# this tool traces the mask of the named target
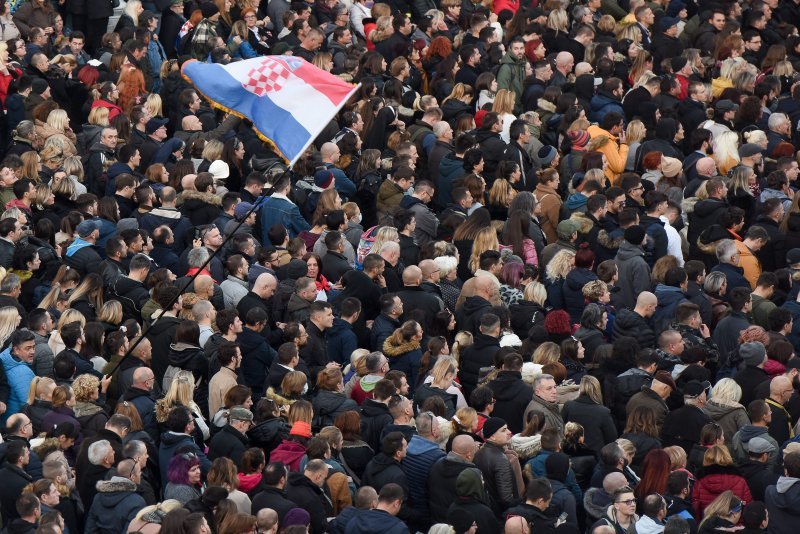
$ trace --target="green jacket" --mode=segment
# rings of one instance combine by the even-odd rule
[[[517,115],[522,112],[521,99],[525,77],[525,67],[527,59],[524,55],[520,59],[515,59],[509,50],[502,59],[497,76],[497,81],[498,89],[506,89],[514,92],[515,96],[515,103],[514,114]]]

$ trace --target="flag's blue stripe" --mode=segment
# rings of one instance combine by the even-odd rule
[[[219,65],[194,62],[185,66],[185,73],[189,76],[200,92],[212,100],[251,119],[258,130],[273,141],[288,160],[292,160],[303,148],[311,135],[303,126],[292,117],[291,113],[278,106],[267,96],[260,97],[244,89],[241,82],[235,79]]]

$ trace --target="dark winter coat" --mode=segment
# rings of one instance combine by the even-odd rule
[[[484,314],[489,312],[492,306],[489,301],[480,296],[467,297],[461,307],[456,310],[456,318],[460,330],[465,330],[470,332],[475,336],[479,334],[479,327],[481,318]],[[404,307],[404,310],[409,309]]]
[[[586,304],[582,291],[585,284],[598,279],[597,275],[589,269],[581,268],[575,268],[569,272],[562,289],[565,309],[570,314],[570,320],[572,324],[579,323]]]
[[[379,492],[382,487],[389,483],[395,483],[400,485],[405,491],[407,495],[409,488],[406,475],[399,462],[383,453],[379,453],[367,465],[361,478],[362,485],[369,485]]]
[[[194,390],[194,401],[201,409],[206,416],[208,408],[208,383],[209,379],[208,375],[209,369],[208,361],[205,357],[203,350],[200,347],[180,342],[180,343],[170,345],[168,356],[169,365],[191,372],[197,385]],[[169,387],[164,387],[165,392]]]
[[[312,422],[312,428],[316,431],[326,426],[331,426],[338,415],[348,411],[358,411],[358,406],[354,400],[348,398],[342,393],[324,390],[320,390],[312,401],[314,418]]]
[[[287,482],[285,489],[288,499],[298,505],[298,507],[307,511],[311,517],[311,528],[310,532],[313,534],[324,534],[327,522],[327,518],[333,516],[333,510],[331,501],[320,487],[316,485],[302,473],[290,473]]]
[[[33,482],[33,478],[26,472],[15,465],[7,464],[4,468],[0,469],[0,473],[3,483],[0,487],[0,512],[2,512],[3,523],[6,524],[12,520],[19,517],[16,508],[16,500],[21,494],[24,487]]]
[[[507,422],[509,430],[516,434],[522,431],[524,424],[523,414],[533,397],[533,388],[524,382],[520,372],[501,370],[494,379],[486,385],[494,392],[495,403],[492,416],[502,418]]]
[[[641,348],[655,348],[656,337],[648,321],[643,317],[631,309],[625,308],[620,309],[615,319],[613,331],[614,339],[624,336],[632,337],[636,339]]]
[[[459,373],[459,378],[465,397],[469,398],[473,390],[477,387],[481,368],[494,366],[494,357],[496,353],[500,348],[498,339],[478,332],[474,337],[474,343],[463,352],[461,359]]]
[[[241,469],[241,458],[246,449],[249,447],[249,441],[247,437],[229,424],[228,424],[213,436],[209,444],[208,453],[209,460],[213,462],[217,458],[227,457],[234,461],[239,469]]]
[[[793,534],[796,530],[796,523],[800,517],[800,479],[786,476],[781,476],[775,485],[767,488],[765,496],[765,501],[770,519],[769,534]]]
[[[446,412],[445,417],[449,419],[455,415],[456,409],[457,396],[439,388],[434,387],[431,383],[422,383],[417,389],[414,394],[414,403],[418,411],[421,411],[421,407],[426,400],[431,397],[436,396],[440,397],[444,401]]]
[[[371,399],[366,399],[361,406],[361,438],[375,451],[381,450],[380,436],[384,426],[392,423],[393,418],[388,409],[387,405]]]
[[[98,482],[96,495],[87,516],[85,533],[90,534],[114,534],[126,531],[128,525],[140,510],[146,506],[145,500],[137,492],[137,485],[125,478],[115,476],[111,480]]]
[[[282,441],[288,437],[291,428],[283,418],[272,418],[263,421],[257,424],[252,428],[247,433],[251,446],[262,448],[267,455],[279,445]]]
[[[566,402],[562,411],[562,416],[565,422],[575,422],[580,424],[584,427],[585,445],[594,451],[599,452],[602,447],[618,438],[616,427],[609,408],[596,403],[586,396],[580,394],[576,400]]]

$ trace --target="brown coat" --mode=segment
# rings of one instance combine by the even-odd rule
[[[55,14],[48,0],[43,0],[42,4],[34,6],[35,0],[31,0],[22,4],[17,10],[13,16],[13,20],[23,37],[27,40],[31,28],[36,27],[45,28],[54,26]]]
[[[328,477],[326,483],[328,487],[333,507],[333,512],[334,516],[338,515],[341,510],[348,506],[352,506],[352,498],[348,483],[348,477],[344,474],[339,472],[335,472]]]
[[[555,189],[539,182],[534,192],[537,202],[541,204],[541,211],[542,215],[539,218],[540,226],[547,239],[547,243],[554,243],[558,240],[557,230],[562,202],[561,198]]]

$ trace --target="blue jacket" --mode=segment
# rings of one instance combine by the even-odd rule
[[[540,478],[546,477],[545,461],[552,452],[542,449],[538,454],[527,462],[530,467],[531,471],[535,477]],[[575,497],[577,502],[582,502],[582,491],[576,481],[573,469],[570,466],[565,485]]]
[[[167,59],[167,55],[161,43],[151,35],[151,39],[147,49],[147,56],[151,66],[151,70],[154,74],[153,79],[153,86],[149,92],[158,93],[161,87],[161,80],[159,74],[161,66]]]
[[[617,112],[624,118],[626,116],[623,108],[621,102],[606,94],[599,93],[592,97],[590,104],[590,109],[589,118],[591,122],[602,123],[604,116],[611,112]]]
[[[356,192],[356,186],[341,169],[336,168],[332,163],[325,163],[325,167],[333,173],[335,181],[334,187],[340,194],[348,199],[354,199]]]
[[[346,321],[339,318],[335,318],[332,326],[327,332],[327,352],[329,360],[344,364],[349,363],[352,352],[358,348],[358,340],[352,326]]]
[[[29,387],[35,376],[34,372],[28,364],[20,360],[15,359],[11,354],[11,347],[8,347],[0,354],[0,358],[9,384],[10,392],[7,404],[7,409],[1,418],[4,423],[10,414],[18,413],[23,405],[27,402],[27,398]]]
[[[711,270],[711,272],[720,272],[726,275],[727,283],[727,294],[733,289],[737,287],[743,287],[748,289],[752,288],[743,275],[743,268],[724,263],[721,263],[714,266]]]
[[[192,449],[192,452],[198,456],[203,474],[207,474],[211,467],[211,462],[204,453],[197,445],[193,437],[187,434],[180,434],[169,431],[162,434],[158,452],[158,462],[162,481],[168,481],[167,470],[170,460],[175,454],[177,449],[182,448]]]
[[[409,530],[403,521],[382,510],[375,509],[360,511],[347,524],[346,531],[350,534],[372,534],[378,532],[385,534],[408,534]]]
[[[88,514],[85,529],[85,534],[114,534],[126,531],[129,523],[134,519],[136,515],[146,504],[143,497],[137,493],[137,485],[125,478],[115,476],[110,480],[105,480],[97,482],[97,491]]]
[[[688,299],[684,292],[678,287],[669,286],[662,284],[658,284],[654,293],[658,300],[657,307],[652,318],[652,322],[655,328],[656,335],[670,326],[668,325],[675,321],[677,306],[683,302],[688,302]]]
[[[283,224],[286,228],[290,238],[295,238],[298,234],[311,228],[308,222],[302,215],[298,207],[292,202],[281,195],[281,196],[272,195],[264,201],[260,212],[262,232],[262,236],[267,236],[270,228],[277,224]]]
[[[426,519],[429,515],[428,476],[433,465],[447,455],[436,444],[420,436],[415,434],[408,443],[407,456],[400,465],[406,475],[411,499],[410,506],[417,511],[423,513]]]

